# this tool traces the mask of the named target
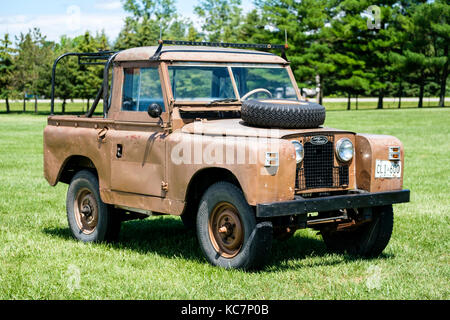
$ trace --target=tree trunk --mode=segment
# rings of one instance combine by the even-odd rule
[[[88,97],[87,101],[86,112],[89,110],[90,106],[90,100]],[[84,113],[84,110],[83,111]]]
[[[423,107],[423,103],[424,89],[424,82],[421,82],[420,85],[419,95],[419,99],[418,108],[422,108]]]
[[[319,104],[322,105],[323,103],[323,81],[321,76],[320,79],[319,94]]]
[[[66,100],[64,97],[62,105],[62,114],[66,114],[65,113]]]
[[[358,110],[358,95],[356,95],[356,110]]]
[[[449,59],[448,58],[444,66],[442,73],[440,88],[439,107],[445,107],[445,100],[446,86],[448,74],[449,63]],[[448,57],[449,54],[448,49],[448,44],[445,49],[444,56]]]
[[[383,99],[384,95],[383,94],[383,90],[380,90],[379,93],[377,107],[377,109],[383,109]]]
[[[26,99],[24,96],[23,103],[23,112],[27,111],[26,110]]]
[[[10,108],[9,101],[8,97],[6,97],[6,113],[9,113],[10,112]]]
[[[347,110],[351,110],[351,95],[349,92],[348,97]]]
[[[35,99],[34,112],[37,113],[38,109],[37,95],[34,96]]]
[[[399,89],[399,93],[398,95],[399,97],[398,107],[400,110],[401,106],[401,100],[403,92],[402,80],[401,82],[400,80]]]

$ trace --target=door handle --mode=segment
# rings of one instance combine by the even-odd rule
[[[117,147],[116,156],[117,158],[121,158],[123,154],[123,146],[120,144],[118,144]]]

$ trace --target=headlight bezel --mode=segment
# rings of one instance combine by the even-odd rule
[[[294,145],[296,158],[296,163],[299,164],[303,161],[304,157],[304,149],[303,145],[300,141],[296,140],[292,140],[291,143]]]
[[[351,162],[354,157],[355,153],[355,149],[352,141],[348,138],[341,138],[336,144],[335,152],[337,157],[339,161],[346,163]],[[342,148],[344,143],[349,143],[351,146],[351,156],[348,158],[344,158],[341,154],[341,148]]]

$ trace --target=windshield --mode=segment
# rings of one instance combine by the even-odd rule
[[[281,99],[298,100],[295,90],[288,72],[286,68],[282,66],[265,66],[253,65],[249,66],[241,65],[235,67],[219,66],[172,65],[168,67],[173,96],[176,101],[203,101],[207,102],[218,101],[233,101],[237,99]],[[236,90],[235,90],[232,77],[236,85]],[[236,91],[240,95],[237,97]]]
[[[298,100],[297,96],[286,68],[277,67],[279,68],[248,67],[233,67],[232,70],[241,99],[245,98],[258,99],[266,99],[270,98],[277,99],[281,99]]]
[[[227,67],[212,67],[190,66],[169,66],[169,71],[172,87],[173,96],[175,100],[192,101],[211,101],[221,99],[236,99],[229,71]]]

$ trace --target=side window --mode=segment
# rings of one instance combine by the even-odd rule
[[[157,67],[152,67],[148,68],[124,68],[124,75],[123,91],[122,102],[122,111],[147,111],[149,105],[155,103],[160,104],[164,111],[165,111],[163,98],[160,79],[158,69]]]

